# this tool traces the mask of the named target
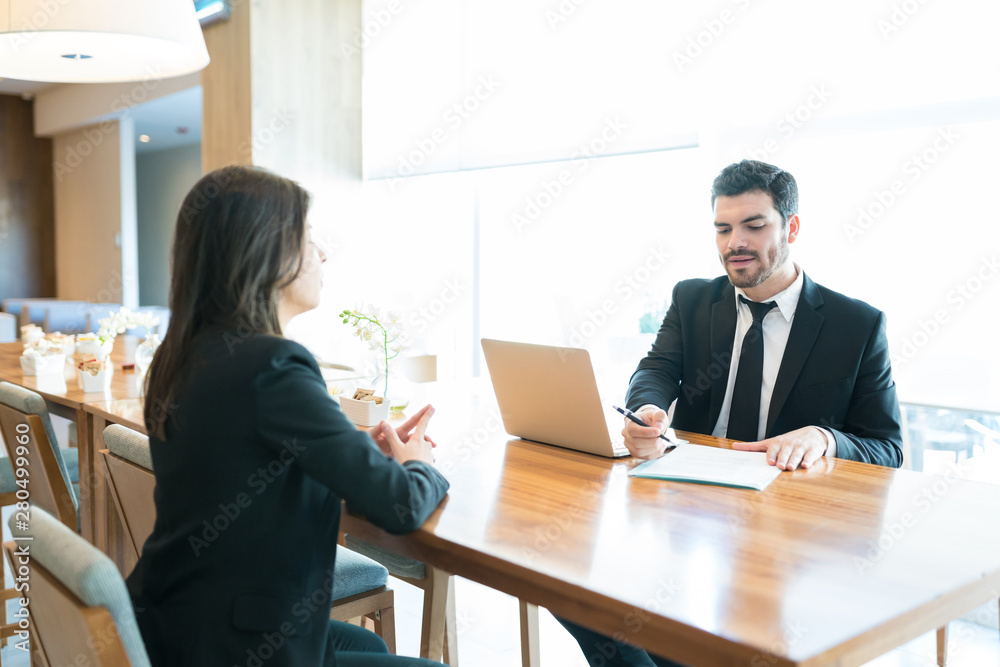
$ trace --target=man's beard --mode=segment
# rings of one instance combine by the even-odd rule
[[[728,276],[732,285],[742,289],[753,288],[765,282],[787,260],[789,253],[787,239],[783,238],[778,246],[771,248],[768,254],[768,262],[766,266],[760,259],[759,253],[748,251],[741,252],[735,251],[728,254],[723,261]],[[741,270],[731,268],[727,261],[732,257],[745,256],[756,258],[758,263],[757,269],[752,273],[745,269]]]

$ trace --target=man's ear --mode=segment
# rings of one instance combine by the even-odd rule
[[[789,217],[787,221],[787,240],[789,244],[796,240],[800,227],[800,223],[799,216],[796,214]]]

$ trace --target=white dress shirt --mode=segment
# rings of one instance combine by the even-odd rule
[[[758,441],[764,439],[772,393],[786,346],[797,306],[804,282],[804,273],[796,266],[797,277],[791,285],[768,300],[776,302],[776,307],[771,309],[765,316],[762,322],[764,348],[762,382],[757,437]],[[739,300],[740,295],[752,301],[740,287],[734,287],[736,295],[737,321],[727,386],[719,417],[712,434],[717,437],[726,437],[735,382],[744,338],[754,319],[749,307]],[[827,438],[827,456],[836,456],[836,440],[827,429],[817,427]]]

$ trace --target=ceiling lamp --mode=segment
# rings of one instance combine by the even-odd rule
[[[199,71],[209,63],[209,57],[192,0],[0,0],[0,77],[42,82],[91,83],[118,82],[168,78]]]

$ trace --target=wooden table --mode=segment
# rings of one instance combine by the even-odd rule
[[[478,421],[454,415],[440,406],[434,422],[465,422],[465,434],[438,435],[437,465],[453,484],[447,500],[422,528],[408,536],[391,536],[355,516],[345,515],[342,527],[360,537],[547,608],[555,613],[690,665],[758,667],[780,666],[859,665],[1000,596],[1000,535],[995,518],[1000,512],[1000,487],[834,459],[822,458],[813,469],[783,473],[763,492],[627,477],[636,460],[611,460],[508,437],[488,409]],[[683,433],[694,443],[728,447],[728,440]]]
[[[74,421],[77,427],[77,446],[79,450],[79,466],[81,533],[94,544],[96,523],[94,507],[101,502],[97,496],[101,494],[103,485],[99,484],[95,471],[96,450],[93,438],[94,429],[92,413],[84,407],[108,401],[140,397],[139,377],[134,373],[122,371],[122,363],[133,363],[135,347],[139,341],[132,336],[120,336],[116,341],[111,359],[116,368],[109,389],[103,392],[84,392],[79,386],[75,371],[68,365],[64,375],[27,376],[23,374],[20,362],[23,346],[20,342],[0,344],[0,380],[21,386],[36,392],[45,400],[51,413]]]
[[[821,459],[813,469],[783,473],[763,492],[627,477],[636,460],[612,460],[511,438],[504,433],[489,387],[432,392],[453,397],[439,400],[431,431],[439,444],[436,464],[452,483],[450,494],[424,526],[408,536],[390,536],[357,516],[344,515],[342,527],[360,537],[547,608],[554,613],[694,666],[859,665],[1000,596],[1000,535],[993,518],[1000,513],[1000,487],[834,459]],[[93,428],[91,439],[96,448],[105,423],[120,423],[143,432],[142,401],[128,397],[84,404]],[[694,443],[726,447],[728,440],[684,433]]]

